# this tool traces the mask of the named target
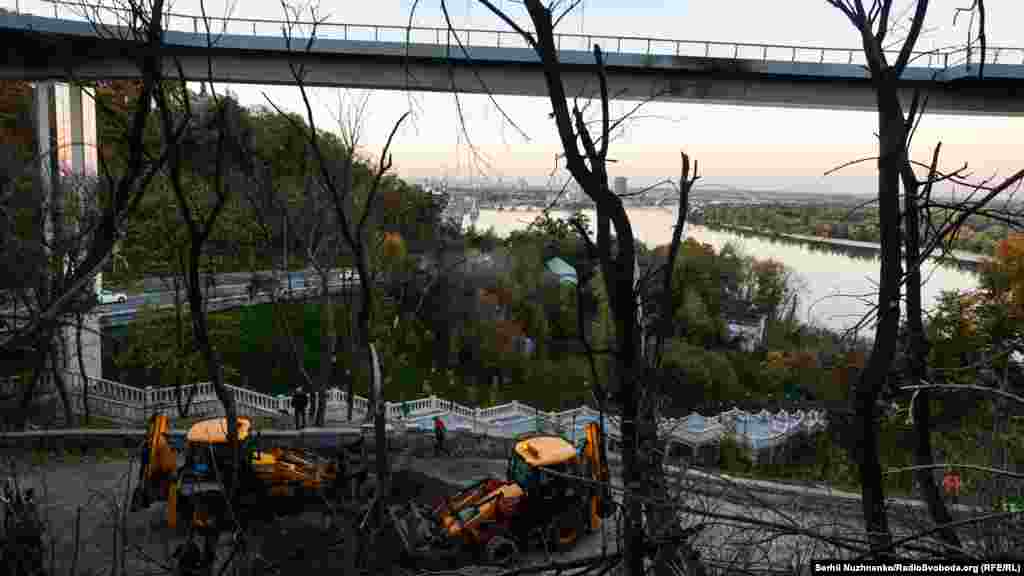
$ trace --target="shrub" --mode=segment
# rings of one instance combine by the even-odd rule
[[[753,468],[752,454],[750,448],[738,442],[736,438],[732,436],[725,436],[721,439],[719,462],[720,468],[724,471],[745,473],[749,473]]]

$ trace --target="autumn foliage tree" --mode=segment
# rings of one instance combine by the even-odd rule
[[[994,253],[994,259],[984,265],[982,278],[983,286],[987,291],[990,299],[1005,307],[1009,316],[1016,319],[1024,318],[1024,234],[1014,232],[998,244]]]

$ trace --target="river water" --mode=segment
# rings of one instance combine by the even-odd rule
[[[732,232],[713,230],[700,226],[687,226],[686,235],[720,249],[728,243],[736,245],[742,253],[760,259],[772,258],[783,263],[795,272],[800,293],[798,312],[801,321],[840,331],[852,326],[871,309],[879,276],[879,262],[877,258],[857,258],[835,251],[813,249],[806,245],[755,237],[744,237]],[[677,208],[633,208],[628,210],[635,236],[649,247],[669,243]],[[931,306],[942,291],[974,289],[979,284],[974,273],[929,262],[922,271],[925,282],[922,295],[926,306]],[[524,228],[541,213],[537,210],[504,211],[482,210],[474,225],[481,231],[491,228],[501,237],[512,231]],[[585,211],[594,223],[594,211]],[[861,336],[871,337],[869,333],[862,332]]]

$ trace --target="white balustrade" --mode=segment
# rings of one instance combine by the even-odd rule
[[[659,432],[675,441],[692,446],[718,442],[728,434],[747,446],[761,448],[781,444],[797,433],[807,433],[822,429],[826,424],[825,412],[815,409],[790,413],[784,410],[774,414],[765,410],[752,414],[735,408],[708,418],[694,412],[685,418],[668,418],[660,421]],[[470,420],[474,431],[496,436],[513,436],[525,426],[538,423],[542,429],[549,431],[562,430],[575,435],[579,422],[600,419],[600,413],[588,406],[557,412],[542,411],[517,401],[480,409],[473,408],[433,396],[406,402],[411,418],[439,411],[445,411]],[[152,413],[174,414],[178,392],[173,388],[138,388],[103,379],[88,379],[91,412],[119,419],[140,422]],[[290,397],[279,398],[232,385],[227,385],[237,402],[239,413],[251,416],[290,410]],[[179,387],[183,401],[194,394],[190,414],[200,417],[221,415],[222,409],[211,383],[203,382]],[[327,420],[344,420],[347,416],[347,394],[339,388],[327,389]],[[68,382],[74,411],[82,411],[82,391],[85,382],[79,373],[68,371]],[[609,438],[618,438],[619,418],[605,413],[605,423]],[[353,411],[361,418],[368,412],[370,403],[366,397],[354,396]],[[385,407],[390,418],[402,416],[402,402],[388,402]]]

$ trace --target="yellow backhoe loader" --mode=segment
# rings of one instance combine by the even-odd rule
[[[291,507],[302,506],[293,500],[311,496],[319,498],[324,493],[331,495],[337,487],[338,469],[336,462],[326,460],[308,451],[290,448],[278,448],[262,451],[257,448],[249,418],[238,418],[238,430],[241,465],[238,471],[238,490],[230,490],[233,458],[227,439],[227,418],[215,418],[196,423],[189,430],[184,440],[184,463],[178,467],[178,452],[172,447],[168,416],[156,415],[150,419],[142,452],[139,482],[133,495],[132,510],[148,508],[155,501],[167,501],[167,525],[172,528],[205,527],[220,529],[233,519],[243,521],[252,513],[266,513],[289,496]],[[232,506],[229,511],[227,493],[233,493]]]
[[[475,559],[495,563],[505,563],[526,552],[532,536],[538,536],[557,549],[571,548],[584,533],[599,529],[603,520],[609,516],[610,498],[608,487],[609,469],[603,458],[603,435],[597,423],[588,423],[578,447],[559,435],[529,434],[518,437],[508,461],[506,480],[488,478],[475,483],[430,509],[412,503],[389,508],[393,523],[404,545],[407,557],[419,561],[448,551],[448,558],[468,551]]]

